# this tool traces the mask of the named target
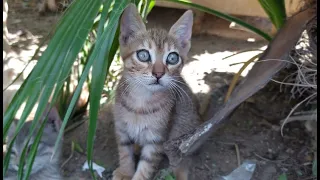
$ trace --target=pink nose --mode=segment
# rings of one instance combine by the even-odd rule
[[[153,76],[154,76],[159,80],[164,74],[164,72],[153,72]]]

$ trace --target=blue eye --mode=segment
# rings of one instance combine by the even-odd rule
[[[168,55],[166,60],[167,64],[174,65],[178,63],[179,61],[179,57],[178,53],[174,52],[170,52],[172,53],[168,53],[170,54]]]
[[[140,50],[138,50],[137,53],[138,60],[142,62],[150,62],[151,60],[151,59],[150,55],[148,51],[144,49]]]

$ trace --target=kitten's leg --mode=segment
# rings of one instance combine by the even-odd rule
[[[133,142],[131,141],[126,133],[121,131],[122,130],[116,130],[118,138],[117,144],[118,142],[119,160],[119,166],[113,173],[113,180],[131,180],[131,179],[134,174],[135,170],[134,155]]]
[[[134,175],[132,180],[148,180],[152,177],[156,170],[161,160],[162,160],[163,148],[162,144],[145,144],[142,149],[140,158],[136,172]]]

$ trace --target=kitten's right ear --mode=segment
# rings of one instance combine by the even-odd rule
[[[193,12],[190,10],[189,10],[185,12],[171,28],[169,32],[169,34],[173,35],[178,41],[182,49],[182,53],[186,54],[185,55],[189,52],[191,45],[190,41],[191,39],[192,34],[193,18]]]
[[[120,28],[120,37],[119,42],[120,40],[120,45],[125,45],[127,44],[129,39],[131,38],[140,31],[146,31],[146,28],[138,11],[136,7],[133,3],[130,3],[126,8],[123,13],[121,17]]]

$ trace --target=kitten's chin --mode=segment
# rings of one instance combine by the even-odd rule
[[[152,91],[165,91],[167,88],[159,83],[153,83],[155,84],[151,84],[147,85],[147,88]]]

